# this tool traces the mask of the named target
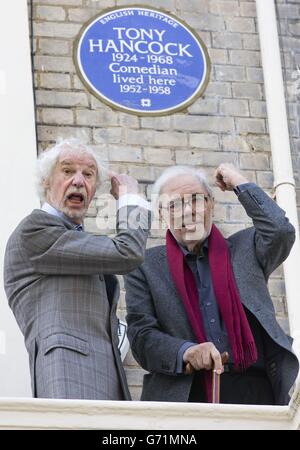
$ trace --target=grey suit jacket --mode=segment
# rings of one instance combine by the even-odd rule
[[[228,242],[234,272],[243,305],[253,314],[265,330],[264,337],[266,371],[271,381],[276,399],[276,404],[287,404],[289,399],[288,393],[295,380],[298,370],[298,362],[291,348],[291,338],[287,337],[276,321],[274,308],[267,287],[268,276],[287,258],[295,238],[294,228],[289,222],[284,213],[260,188],[256,186],[240,194],[239,199],[248,214],[253,220],[254,227],[243,230],[229,237]],[[151,373],[144,375],[142,400],[171,401],[187,401],[193,377],[176,373],[177,352],[185,341],[197,342],[170,274],[166,257],[166,246],[160,246],[147,250],[144,264],[125,277],[128,330],[128,334],[134,356],[142,367]]]
[[[35,210],[20,223],[9,239],[5,255],[4,281],[7,298],[25,339],[25,343],[29,356],[33,395],[37,397],[58,398],[129,400],[130,396],[118,349],[117,321],[116,310],[119,293],[118,279],[112,274],[125,274],[143,262],[148,229],[148,210],[132,207],[122,207],[118,213],[118,235],[114,238],[75,231],[70,223],[40,210]],[[140,228],[134,227],[129,218],[140,213]]]

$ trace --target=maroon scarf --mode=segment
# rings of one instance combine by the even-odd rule
[[[235,367],[243,370],[253,364],[257,359],[257,352],[255,343],[240,298],[231,263],[229,250],[225,239],[214,224],[208,239],[208,257],[213,287],[218,306],[228,335],[232,355]],[[176,240],[168,229],[166,237],[167,258],[170,271],[178,293],[184,305],[187,315],[196,338],[199,343],[207,342],[199,306],[199,295],[195,279],[191,270],[185,261],[184,255]],[[205,384],[208,403],[212,401],[211,395],[212,389],[210,372],[205,370]]]

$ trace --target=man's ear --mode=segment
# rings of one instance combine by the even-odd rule
[[[212,196],[211,201],[211,207],[212,217],[214,217],[214,212],[215,204],[215,200]]]
[[[47,179],[43,179],[43,180],[42,184],[45,189],[49,189],[50,185],[50,181],[48,177]]]
[[[50,182],[49,178],[47,179],[43,179],[42,185],[44,189],[45,193],[46,195],[47,193],[50,188]]]
[[[166,217],[167,212],[164,213],[165,210],[161,207],[159,207],[159,226],[162,231],[166,231],[170,227],[169,218],[168,216]]]
[[[167,225],[168,225],[168,224],[164,216],[163,211],[163,209],[160,205],[159,210],[159,218],[160,224]]]

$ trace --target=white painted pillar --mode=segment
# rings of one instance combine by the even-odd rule
[[[275,7],[274,0],[256,0],[257,15],[259,32],[266,98],[274,175],[274,186],[276,190],[276,199],[279,206],[286,211],[288,217],[295,227],[297,235],[296,241],[290,254],[283,266],[284,272],[290,327],[291,333],[294,338],[294,348],[299,358],[300,356],[300,280],[299,274],[300,260],[299,227],[297,213],[295,184],[292,165],[284,90]]]
[[[1,132],[0,163],[1,174],[0,179],[1,205],[0,236],[0,396],[27,396],[31,395],[27,352],[24,345],[23,338],[17,326],[13,315],[8,306],[3,287],[3,258],[7,239],[20,220],[28,214],[34,208],[39,206],[39,202],[34,190],[34,172],[36,157],[36,144],[34,122],[34,113],[29,34],[27,4],[26,0],[0,1],[0,128]]]

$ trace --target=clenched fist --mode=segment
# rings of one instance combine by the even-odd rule
[[[127,194],[138,194],[138,182],[132,177],[128,175],[124,174],[118,174],[115,172],[110,171],[109,174],[111,182],[111,188],[110,192],[117,201],[122,195]]]
[[[247,183],[249,182],[239,171],[233,164],[229,163],[223,163],[216,169],[215,176],[215,182],[218,187],[223,191],[231,191],[240,184]]]

